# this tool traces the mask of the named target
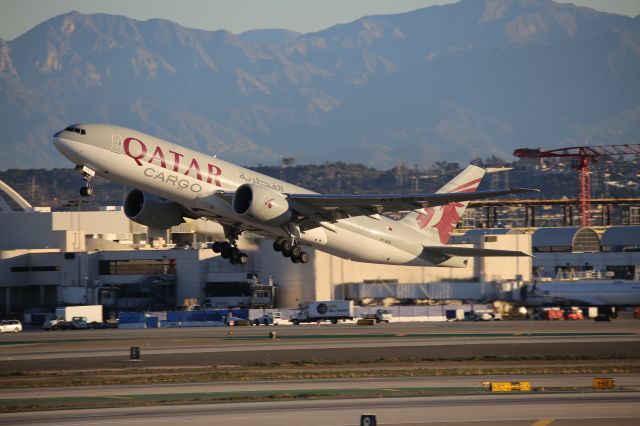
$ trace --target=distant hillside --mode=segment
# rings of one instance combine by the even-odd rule
[[[224,31],[190,30],[170,21],[156,19],[143,22],[120,16],[72,12],[49,19],[13,41],[0,41],[0,122],[4,131],[0,144],[0,169],[70,166],[50,144],[50,134],[72,122],[107,122],[130,127],[244,164],[276,164],[281,156],[294,156],[299,162],[352,161],[386,169],[401,162],[422,165],[439,160],[464,162],[478,156],[497,155],[507,159],[514,148],[590,144],[636,143],[640,142],[640,17],[632,18],[545,0],[465,0],[453,5],[430,7],[403,14],[366,17],[314,33],[300,35],[286,30],[256,30],[237,35]]]

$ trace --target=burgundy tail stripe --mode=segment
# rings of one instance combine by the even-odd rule
[[[459,186],[451,191],[452,192],[470,192],[475,191],[476,188],[470,188],[467,190],[463,191],[461,190],[471,186],[479,183],[482,179],[483,178],[479,178],[474,180],[473,180],[464,184]]]

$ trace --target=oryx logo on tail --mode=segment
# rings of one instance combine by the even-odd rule
[[[453,202],[443,206],[432,207],[416,210],[407,216],[403,221],[407,224],[412,224],[423,230],[435,240],[434,230],[437,232],[437,240],[443,244],[447,243],[457,225],[460,221],[467,206],[468,202]],[[443,186],[437,193],[451,193],[474,192],[476,191],[481,181],[485,171],[477,167],[470,167]]]

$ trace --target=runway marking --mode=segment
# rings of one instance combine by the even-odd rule
[[[532,426],[547,426],[552,424],[557,419],[541,419],[532,424]]]

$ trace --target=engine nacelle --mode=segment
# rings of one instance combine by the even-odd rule
[[[135,188],[126,195],[124,205],[124,211],[126,216],[131,220],[137,223],[153,228],[162,229],[166,229],[184,222],[183,214],[179,206],[174,202],[166,200],[150,194],[145,193]]]
[[[235,213],[239,215],[247,216],[256,221],[271,226],[279,226],[290,220],[292,214],[286,197],[282,194],[257,184],[244,184],[237,188],[232,201],[232,206]]]

